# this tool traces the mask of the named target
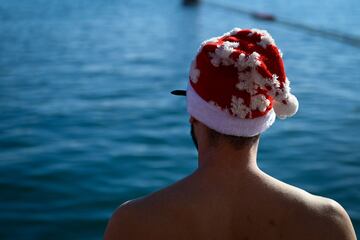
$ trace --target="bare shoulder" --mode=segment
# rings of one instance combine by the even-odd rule
[[[284,224],[289,236],[302,236],[305,232],[309,239],[346,240],[356,240],[355,232],[349,216],[343,207],[337,202],[331,199],[315,195],[293,186],[273,179],[271,179],[273,186],[272,190],[280,198],[279,202],[284,210],[286,220]]]
[[[343,207],[339,203],[334,200],[327,198],[311,194],[302,190],[301,202],[298,207],[294,212],[298,218],[299,221],[304,223],[303,225],[304,229],[300,229],[305,232],[314,239],[340,240],[356,240],[355,232],[353,227],[349,216]]]
[[[150,235],[155,237],[161,240],[160,236],[165,235],[169,232],[173,232],[172,227],[176,227],[178,222],[182,220],[182,199],[187,194],[182,194],[181,183],[177,183],[161,190],[140,198],[126,202],[117,208],[113,214],[108,224],[105,234],[105,240],[126,239],[149,239]]]
[[[127,201],[121,205],[116,209],[108,223],[105,233],[104,238],[106,240],[111,240],[120,239],[124,237],[125,236],[130,237],[128,236],[133,236],[133,232],[135,227],[137,224],[136,217],[137,219],[137,209],[133,201]],[[134,238],[136,237],[135,235]]]
[[[318,220],[319,229],[321,229],[320,233],[327,239],[332,239],[355,240],[356,238],[355,232],[353,227],[349,216],[343,207],[337,202],[331,199],[318,196],[314,196],[314,198],[317,203],[316,205],[317,211],[315,211],[318,216],[319,222]]]

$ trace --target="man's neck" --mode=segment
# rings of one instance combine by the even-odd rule
[[[257,164],[257,155],[258,143],[256,143],[251,146],[245,146],[240,149],[236,149],[229,145],[224,144],[213,147],[199,148],[198,163],[198,168],[197,172],[206,175],[210,177],[217,178],[224,177],[229,180],[229,178],[238,178],[255,171],[259,170]]]

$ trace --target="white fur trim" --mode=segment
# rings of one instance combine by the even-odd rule
[[[268,129],[274,122],[276,116],[272,108],[265,116],[252,119],[244,119],[237,117],[235,117],[202,99],[195,91],[189,82],[187,92],[187,109],[190,115],[203,123],[210,128],[215,130],[221,133],[229,135],[250,137],[261,133]]]

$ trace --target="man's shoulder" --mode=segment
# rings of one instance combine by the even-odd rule
[[[338,239],[347,240],[354,240],[356,239],[354,230],[349,216],[343,207],[339,203],[332,199],[319,196],[311,194],[306,192],[303,199],[302,207],[300,207],[296,210],[294,212],[298,218],[299,221],[304,223],[304,227],[309,231],[309,235],[311,235],[316,239],[325,239],[334,240]]]
[[[105,233],[104,238],[106,240],[110,240],[119,239],[123,236],[130,236],[133,231],[133,227],[137,225],[136,224],[137,211],[133,204],[133,201],[127,201],[118,207],[114,212],[108,223]]]
[[[145,239],[145,238],[151,224],[150,217],[156,215],[154,209],[151,208],[147,200],[144,200],[144,198],[140,198],[138,199],[130,200],[120,205],[114,212],[109,222],[106,230],[104,239],[107,240],[123,239],[125,236],[127,240],[128,239]],[[146,199],[150,198],[145,198]]]
[[[126,236],[130,239],[137,239],[146,238],[149,233],[155,234],[159,231],[164,231],[165,226],[169,227],[169,223],[173,222],[175,227],[175,223],[181,220],[182,209],[185,205],[181,199],[186,195],[182,194],[181,186],[178,183],[150,194],[146,196],[125,202],[118,207],[113,214],[109,222],[105,235],[106,240],[118,239],[122,236]],[[175,214],[177,217],[173,218]]]
[[[125,219],[129,221],[133,219],[137,219],[141,215],[144,220],[144,216],[149,217],[151,216],[153,212],[159,212],[160,208],[164,208],[167,204],[166,203],[166,199],[162,196],[164,195],[163,190],[159,190],[161,191],[154,192],[148,195],[140,197],[135,199],[129,200],[125,202],[118,207],[113,214],[112,218],[118,218]]]
[[[316,196],[319,202],[319,206],[320,220],[320,224],[323,228],[325,230],[324,233],[327,237],[327,239],[338,239],[351,240],[356,239],[354,230],[349,216],[343,207],[339,203],[334,200],[327,198]]]
[[[276,180],[271,182],[275,184],[270,189],[278,196],[277,201],[284,214],[284,228],[287,229],[290,236],[297,231],[299,236],[306,232],[310,239],[335,239],[352,240],[356,239],[353,227],[350,219],[347,213],[339,203],[332,199],[312,194],[304,190],[288,184]]]
[[[306,216],[311,217],[318,218],[322,220],[329,219],[335,220],[341,218],[348,217],[347,213],[341,205],[336,201],[330,198],[325,197],[309,193],[309,192],[300,189],[299,194],[300,196],[301,194],[299,208],[298,210],[303,211]]]

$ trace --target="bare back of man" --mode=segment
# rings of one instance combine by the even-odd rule
[[[289,239],[293,240],[302,239],[351,240],[356,239],[349,217],[343,208],[333,200],[313,195],[302,190],[279,181],[257,169],[244,171],[237,177],[226,174],[219,175],[215,172],[210,178],[209,173],[203,174],[198,170],[186,178],[167,188],[143,198],[132,201],[122,205],[115,213],[109,225],[104,239],[170,239],[174,240],[181,239],[206,239],[269,240]]]

